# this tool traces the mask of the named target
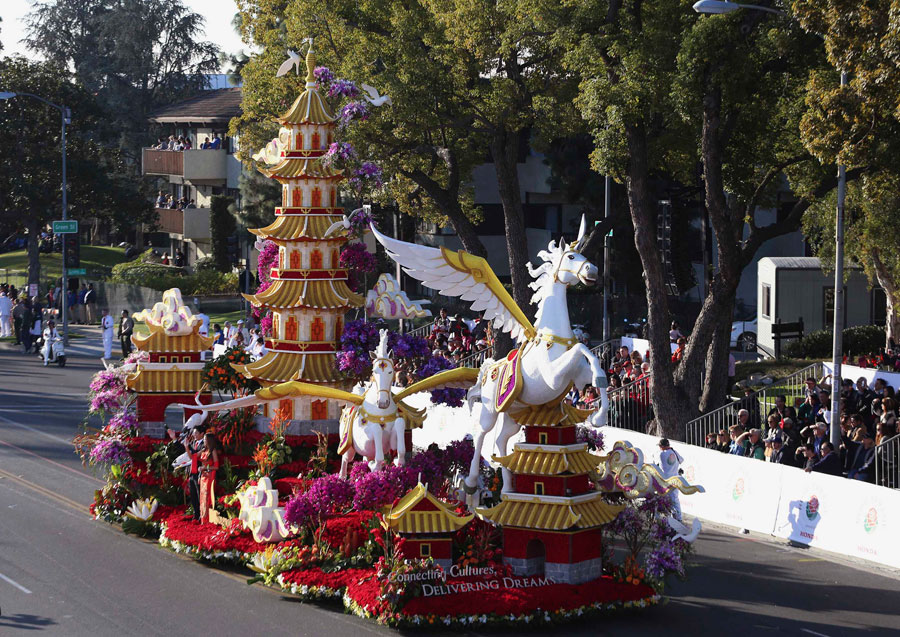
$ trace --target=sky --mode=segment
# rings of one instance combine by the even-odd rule
[[[231,21],[237,10],[234,0],[183,0],[185,5],[205,18],[206,39],[216,44],[226,53],[235,53],[241,49],[248,50],[231,27]],[[3,50],[0,55],[20,54],[26,57],[36,57],[19,42],[25,36],[25,27],[22,20],[31,10],[35,0],[0,0],[0,16],[3,20],[0,24],[0,41],[3,45]]]

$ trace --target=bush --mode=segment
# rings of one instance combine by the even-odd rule
[[[211,256],[206,256],[197,260],[194,267],[197,272],[216,269],[216,264],[214,258]]]
[[[883,327],[871,325],[849,327],[842,332],[842,354],[861,355],[876,352],[885,345],[885,331]],[[786,344],[783,350],[783,355],[790,358],[819,359],[829,358],[832,354],[833,340],[833,334],[831,330],[819,330],[807,334],[803,339]]]
[[[161,291],[176,287],[186,295],[204,295],[228,293],[236,294],[239,290],[237,273],[223,273],[213,270],[202,270],[193,275],[187,275],[184,268],[135,261],[116,265],[113,269],[111,282],[138,285]]]

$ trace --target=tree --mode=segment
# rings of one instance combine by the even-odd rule
[[[95,100],[80,86],[74,83],[68,71],[51,62],[37,63],[18,57],[0,59],[0,75],[3,79],[2,90],[32,93],[57,104],[70,107],[73,117],[72,124],[67,127],[67,154],[69,215],[77,220],[100,216],[113,226],[120,227],[149,219],[151,212],[147,198],[127,176],[120,156],[116,151],[103,148],[89,138],[90,132],[101,122],[102,114]],[[0,222],[9,226],[23,226],[28,231],[29,283],[40,283],[38,239],[47,224],[61,215],[61,124],[59,111],[30,98],[22,96],[0,102]]]
[[[826,65],[819,40],[801,31],[794,22],[750,10],[722,16],[697,16],[689,1],[647,4],[636,0],[584,0],[560,6],[531,3],[555,29],[554,38],[567,48],[566,68],[581,75],[579,107],[592,126],[596,147],[592,155],[593,166],[602,174],[610,174],[626,185],[635,243],[645,275],[653,384],[652,399],[659,429],[668,436],[683,437],[685,423],[702,410],[717,407],[724,398],[730,324],[739,277],[764,241],[799,228],[804,210],[835,187],[836,177],[803,147],[799,131],[810,76],[814,73],[836,75]],[[681,362],[676,367],[670,362],[669,325],[672,316],[655,231],[658,207],[653,178],[661,176],[700,186],[716,243],[717,266]],[[783,174],[798,198],[773,225],[757,226],[757,211],[777,205],[778,185]]]
[[[222,272],[231,272],[232,264],[228,251],[228,240],[235,235],[237,229],[234,217],[229,209],[232,200],[224,195],[215,195],[211,197],[210,212],[211,246],[213,259],[216,269]]]
[[[314,35],[322,58],[337,74],[374,85],[394,100],[393,108],[380,108],[350,136],[359,150],[380,161],[391,178],[384,200],[395,199],[402,211],[450,222],[468,252],[485,254],[472,224],[478,214],[467,186],[473,168],[490,157],[495,166],[503,208],[514,298],[524,307],[529,306],[527,251],[517,163],[530,138],[540,141],[545,128],[555,130],[560,121],[575,121],[558,114],[574,94],[574,85],[558,74],[559,52],[550,48],[529,15],[518,12],[516,3],[487,4],[464,0],[444,4],[418,1],[400,4],[384,0],[316,2],[309,0],[282,5],[246,0],[240,3],[244,33],[265,51],[245,67],[245,121],[235,124],[239,128],[270,114],[273,106],[296,92],[298,85],[272,79],[272,71],[282,59],[284,48],[296,48],[303,37]]]
[[[831,0],[823,2],[800,0],[793,5],[797,16],[806,27],[823,35],[830,64],[848,73],[849,83],[841,88],[830,75],[818,75],[810,78],[810,96],[801,126],[804,145],[825,163],[842,163],[852,170],[866,169],[866,175],[858,186],[849,188],[845,212],[845,257],[861,264],[872,282],[876,282],[886,291],[886,343],[896,342],[900,334],[900,265],[897,261],[895,229],[900,217],[900,199],[897,194],[900,183],[900,66],[897,62],[900,51],[900,18],[895,3],[868,1],[846,6]],[[824,264],[833,266],[835,207],[833,198],[812,208],[804,218],[804,226]]]
[[[95,95],[107,114],[106,127],[97,131],[97,136],[105,141],[116,140],[134,166],[139,167],[141,146],[150,139],[147,121],[148,114],[162,105],[190,97],[209,86],[206,74],[218,71],[218,49],[213,43],[200,40],[204,19],[177,0],[47,0],[36,5],[27,21],[29,48],[60,64],[74,67],[76,79]]]

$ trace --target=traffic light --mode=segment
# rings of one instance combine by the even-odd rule
[[[66,269],[77,268],[80,266],[80,236],[76,233],[62,234],[63,242],[63,258]]]
[[[227,253],[229,262],[233,265],[237,265],[240,255],[240,250],[239,239],[236,235],[232,235],[227,238]]]

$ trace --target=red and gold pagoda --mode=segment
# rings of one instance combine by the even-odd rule
[[[576,584],[596,579],[602,575],[601,526],[613,520],[623,508],[603,501],[601,492],[595,490],[589,476],[602,459],[588,452],[587,444],[576,441],[576,422],[582,422],[586,413],[565,404],[552,404],[524,409],[511,415],[525,429],[525,443],[515,443],[512,454],[494,459],[512,474],[512,490],[503,494],[499,504],[491,508],[475,510],[480,516],[501,526],[503,531],[504,562],[510,565],[517,575],[543,575],[557,582]]]
[[[238,371],[266,386],[292,380],[327,384],[336,383],[335,358],[347,310],[363,305],[363,297],[351,291],[347,284],[349,272],[339,265],[341,247],[348,239],[344,227],[326,236],[329,227],[343,219],[343,209],[337,207],[338,189],[344,173],[321,161],[333,141],[337,119],[317,89],[314,76],[315,56],[311,47],[306,58],[307,73],[305,90],[279,119],[281,127],[277,143],[281,155],[260,172],[282,184],[282,206],[276,209],[276,220],[268,226],[250,231],[261,238],[271,240],[279,246],[278,263],[271,271],[272,285],[256,295],[244,295],[253,306],[271,310],[273,315],[273,334],[266,341],[267,354],[252,364],[235,367]],[[290,420],[318,420],[339,418],[339,404],[303,397],[282,400],[280,407],[287,408]]]

